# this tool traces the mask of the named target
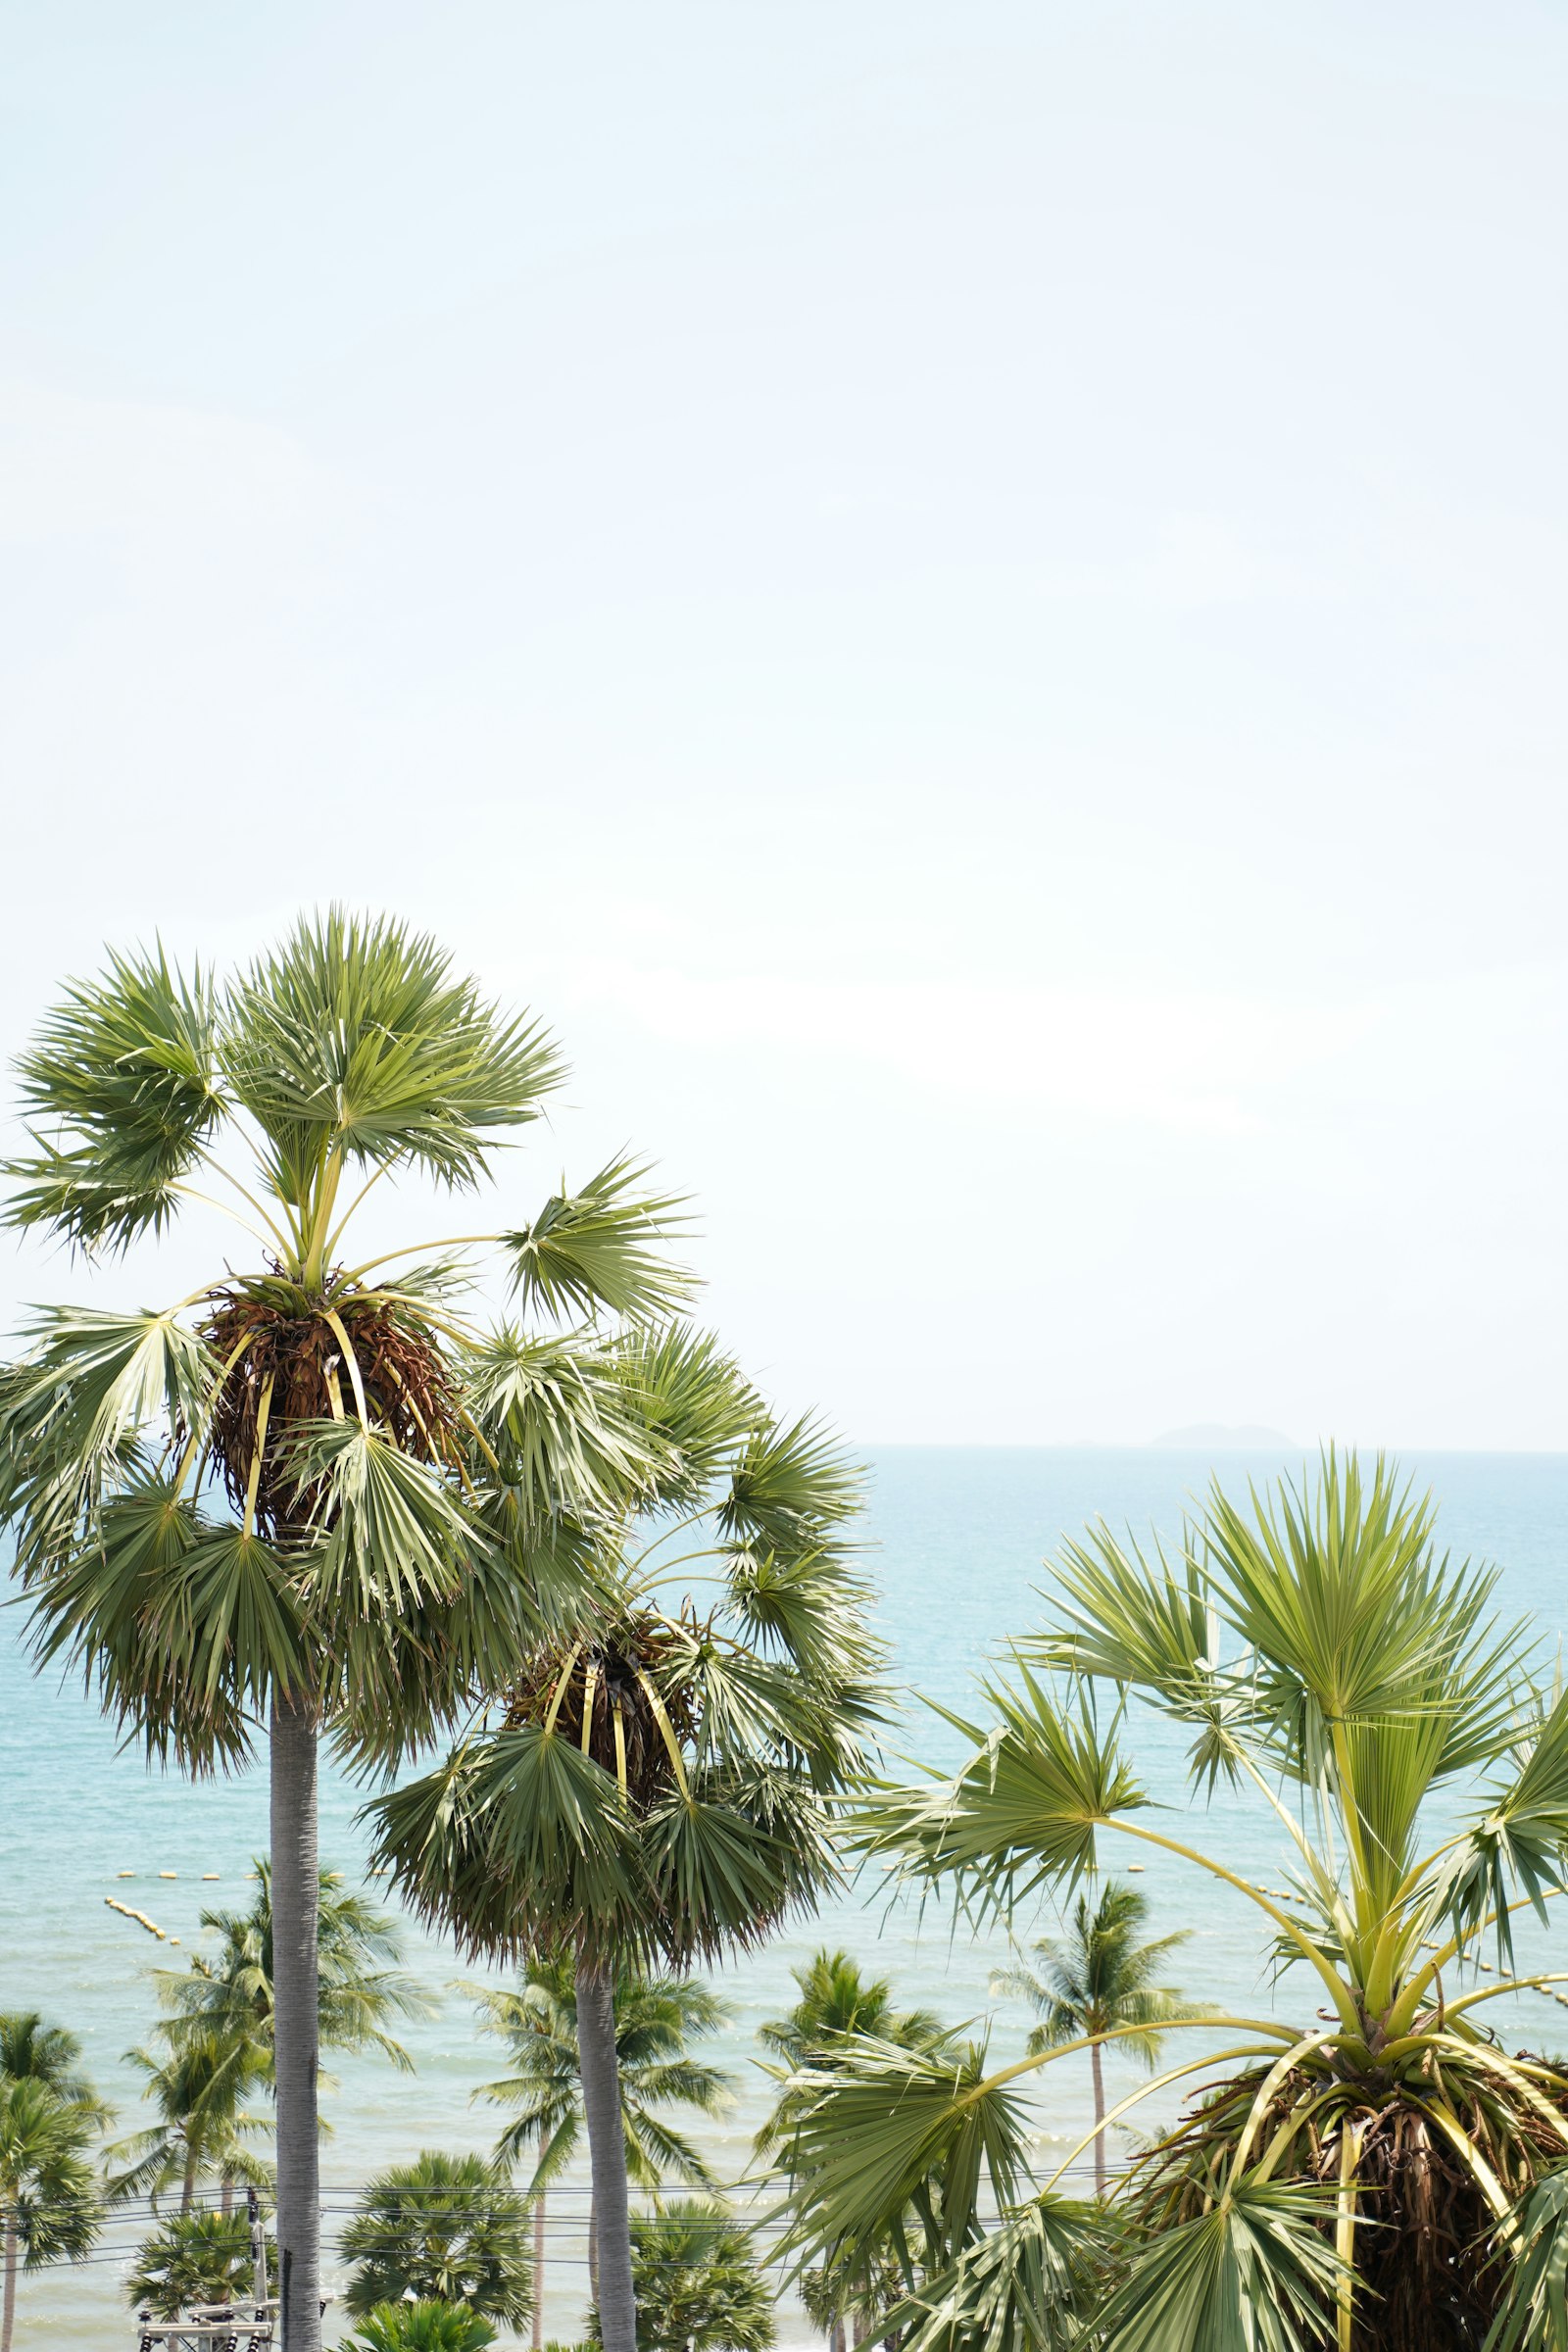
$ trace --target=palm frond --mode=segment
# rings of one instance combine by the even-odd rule
[[[495,1134],[537,1117],[543,1098],[564,1075],[554,1045],[538,1024],[503,1017],[431,940],[389,918],[367,920],[337,908],[302,919],[282,947],[258,960],[228,992],[218,1054],[228,1087],[270,1141],[271,1182],[284,1202],[301,1202],[329,1150],[362,1166],[413,1165],[452,1190],[469,1189],[485,1174]]]
[[[1102,2207],[1049,2193],[1001,2218],[990,2232],[881,2316],[867,2332],[869,2342],[896,2336],[906,2352],[1085,2352],[1093,2340],[1092,2316],[1103,2299],[1107,2257],[1115,2243],[1116,2230]]]
[[[1238,2182],[1209,2211],[1147,2235],[1128,2254],[1123,2279],[1099,2320],[1103,2352],[1166,2352],[1179,2343],[1185,2352],[1319,2352],[1328,2339],[1335,2300],[1347,2273],[1324,2230],[1333,2220],[1334,2199],[1328,2190],[1252,2176]]]
[[[524,1307],[534,1306],[555,1317],[593,1321],[603,1312],[632,1321],[658,1320],[677,1312],[692,1294],[693,1279],[664,1255],[664,1245],[683,1234],[690,1223],[681,1198],[640,1192],[648,1166],[623,1157],[607,1165],[576,1192],[555,1194],[530,1224],[499,1237],[511,1263],[513,1289]]]
[[[14,1226],[46,1226],[83,1250],[124,1250],[143,1233],[160,1231],[173,1212],[176,1181],[188,1170],[224,1111],[224,1100],[215,1078],[216,999],[211,978],[199,965],[184,978],[160,949],[150,955],[116,955],[96,981],[73,983],[18,1064],[25,1114],[52,1133],[34,1136],[35,1152],[5,1164],[22,1188],[6,1205],[5,1220]]]
[[[1114,1732],[1102,1733],[1086,1699],[1072,1710],[1059,1706],[1025,1667],[1018,1688],[996,1681],[984,1687],[999,1721],[989,1734],[945,1709],[934,1709],[972,1742],[972,1757],[952,1780],[927,1788],[903,1788],[879,1782],[852,1813],[858,1838],[870,1855],[897,1857],[910,1879],[932,1884],[951,1878],[961,1901],[978,1914],[1009,1914],[1016,1903],[1041,1889],[1072,1886],[1096,1867],[1096,1830],[1114,1816],[1143,1808],[1151,1801],[1120,1753]]]

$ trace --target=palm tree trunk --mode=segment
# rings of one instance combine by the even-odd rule
[[[543,2298],[546,2247],[545,2211],[546,2192],[542,2187],[536,2194],[533,2221],[533,2298],[532,2340],[533,2352],[542,2352],[544,2341],[544,2309]],[[547,2135],[541,2148],[540,2163],[548,2152],[549,2140]]]
[[[318,2131],[318,1939],[319,1887],[317,1798],[318,1734],[315,1718],[304,1706],[279,1695],[273,1702],[270,1740],[270,1823],[277,2155],[276,2234],[282,2352],[320,2352]]]
[[[232,2174],[225,2171],[221,2177],[220,2189],[220,2215],[225,2220],[231,2218],[233,2210],[234,2180]]]
[[[845,2323],[842,2314],[836,2314],[832,2322],[829,2336],[829,2352],[847,2352]]]
[[[197,2175],[197,2153],[187,2138],[186,2153],[182,2180],[180,2210],[182,2216],[188,2216],[193,2201]]]
[[[1102,2046],[1098,2041],[1091,2046],[1094,2109],[1096,2126],[1095,2154],[1096,2195],[1102,2199],[1105,2193],[1106,2180],[1105,2150],[1103,2128],[1105,2111]]]
[[[615,2034],[612,1970],[579,1955],[575,1975],[579,2060],[591,2163],[593,2221],[591,2255],[596,2256],[595,2295],[604,2352],[636,2352],[636,2311],[631,2267],[626,2158]]]
[[[4,2275],[3,2303],[0,2307],[0,2352],[12,2352],[16,2298],[18,2260],[18,2235],[14,2212],[7,2214],[4,2234]]]
[[[597,2211],[594,2193],[591,2187],[587,2236],[588,2240],[587,2249],[591,2298],[597,2308],[598,2296],[598,2243]]]

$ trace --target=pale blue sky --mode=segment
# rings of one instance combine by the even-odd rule
[[[1,1043],[14,1047],[61,972],[158,926],[180,948],[248,953],[304,902],[339,895],[407,911],[559,1028],[576,1072],[555,1138],[508,1180],[516,1204],[629,1135],[706,1202],[710,1312],[792,1403],[819,1397],[861,1440],[1139,1438],[1199,1417],[1424,1445],[1564,1446],[1565,624],[1568,620],[1567,7],[1030,0],[399,6],[16,0],[0,19],[1,737],[11,819]],[[4,1246],[0,1292],[34,1297],[61,1277]]]

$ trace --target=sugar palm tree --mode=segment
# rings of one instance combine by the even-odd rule
[[[1119,2048],[1151,2069],[1157,2063],[1167,2027],[1207,2014],[1200,2006],[1184,2002],[1178,1989],[1152,1982],[1169,1954],[1190,1939],[1186,1930],[1145,1942],[1138,1936],[1148,1916],[1148,1898],[1138,1889],[1110,1882],[1092,1910],[1085,1894],[1077,1897],[1067,1940],[1041,1938],[1033,1946],[1040,1972],[1022,1962],[992,1977],[992,1994],[1024,1998],[1042,2019],[1025,2045],[1032,2055],[1069,2044],[1089,2044],[1096,2128],[1094,2146],[1097,2195],[1105,2191],[1103,2037],[1115,2034]]]
[[[317,1760],[324,1730],[360,1764],[388,1769],[514,1673],[585,1561],[575,1518],[635,1482],[636,1427],[611,1361],[620,1319],[668,1310],[685,1293],[658,1251],[669,1205],[639,1197],[637,1171],[620,1162],[510,1230],[356,1253],[351,1241],[374,1188],[412,1180],[460,1194],[484,1184],[498,1144],[538,1115],[562,1066],[539,1027],[501,1015],[427,938],[337,912],[302,921],[280,947],[221,983],[206,968],[180,973],[162,951],[115,956],[97,979],[72,985],[18,1066],[33,1149],[12,1164],[11,1223],[61,1238],[96,1262],[155,1241],[191,1202],[227,1203],[253,1253],[248,1271],[223,1262],[181,1300],[155,1312],[61,1305],[37,1316],[0,1387],[0,1508],[13,1531],[36,1657],[84,1669],[110,1714],[160,1756],[199,1772],[242,1763],[261,1730],[270,1757],[281,2302],[286,2352],[318,2352],[319,2276],[317,2082]],[[465,1309],[463,1285],[487,1241],[532,1327],[481,1328]]]
[[[174,2321],[196,2304],[239,2301],[249,2296],[254,2286],[253,2249],[248,2216],[184,2207],[165,2219],[141,2243],[126,2282],[125,2293],[133,2306],[147,2309],[156,2320]]]
[[[797,2079],[808,2069],[814,2080],[835,2068],[841,2052],[866,2036],[900,2049],[931,2052],[952,2039],[932,2011],[899,2009],[887,1979],[867,1978],[849,1953],[822,1948],[793,1973],[801,1996],[784,2018],[762,2023],[758,2038],[780,2063],[772,2071],[782,2086],[775,2105],[755,2137],[755,2153],[763,2158],[786,2157],[779,2169],[788,2177],[787,2155],[803,2106]],[[890,2249],[861,2248],[853,2269],[822,2267],[804,2276],[800,2286],[808,2312],[828,2334],[831,2352],[845,2352],[847,2325],[862,2330],[877,2311],[899,2301],[899,2272]]]
[[[680,1330],[653,1336],[625,1361],[662,1471],[598,1532],[599,1593],[541,1642],[503,1699],[439,1769],[374,1803],[377,1858],[393,1866],[406,1900],[476,1954],[570,1956],[599,2244],[598,2317],[609,2352],[636,2352],[626,2170],[613,2014],[615,1972],[628,1959],[675,1973],[757,1941],[792,1909],[809,1903],[835,1877],[830,1808],[858,1763],[858,1736],[874,1707],[874,1651],[863,1625],[861,1580],[843,1544],[857,1483],[836,1449],[808,1423],[782,1428],[712,1342]]]
[[[731,2015],[728,2003],[692,1978],[650,1974],[628,1958],[617,1966],[612,1991],[616,2058],[628,2178],[637,2186],[658,2191],[668,2175],[693,2184],[711,2185],[711,2175],[699,2150],[659,2111],[681,2106],[714,2118],[729,2105],[732,2078],[691,2056],[692,2043],[718,2031]],[[574,1967],[569,1957],[559,1954],[525,1962],[520,1989],[500,1991],[470,1984],[485,2030],[506,2040],[515,2071],[479,2087],[472,2095],[512,2111],[514,2119],[497,2142],[497,2159],[513,2164],[530,2147],[538,2152],[527,2189],[534,2215],[534,2352],[542,2348],[546,2194],[579,2150],[583,2115]],[[589,2278],[597,2296],[597,2216],[590,2203]]]
[[[344,2340],[344,2352],[485,2352],[496,2340],[496,2329],[481,2315],[465,2306],[427,2298],[379,2304],[360,2318],[351,2335]]]
[[[916,2074],[868,2041],[853,2067],[823,2079],[801,2131],[815,2201],[797,2221],[805,2239],[853,2247],[934,2174],[986,2168],[1004,2222],[988,2232],[971,2198],[930,2235],[923,2284],[889,2325],[913,2327],[920,2352],[983,2336],[995,2349],[1087,2341],[1102,2352],[1144,2352],[1174,2343],[1450,2352],[1479,2343],[1494,2317],[1529,2327],[1532,2295],[1545,2316],[1568,2251],[1568,2076],[1544,2058],[1506,2051],[1486,2028],[1487,2005],[1558,1979],[1514,1973],[1512,1920],[1521,1907],[1546,1913],[1568,1864],[1568,1705],[1525,1627],[1497,1621],[1494,1572],[1455,1565],[1433,1546],[1433,1514],[1380,1462],[1372,1477],[1330,1453],[1312,1484],[1234,1505],[1218,1488],[1174,1556],[1127,1548],[1101,1526],[1058,1559],[1047,1625],[985,1690],[991,1723],[960,1725],[973,1749],[956,1774],[918,1788],[880,1787],[861,1814],[865,1844],[923,1884],[951,1886],[975,1919],[1088,1879],[1107,1838],[1152,1846],[1255,1911],[1274,1969],[1310,1988],[1306,2015],[1210,2018],[1202,2056],[1168,2068],[1110,2113],[1201,2073],[1211,2085],[1133,2171],[1108,2232],[1102,2208],[1064,2201],[1056,2185],[1088,2134],[1043,2186],[1030,2179],[1016,2096],[1025,2078],[1084,2045],[1066,2041],[973,2082]],[[1184,1728],[1195,1797],[1222,1775],[1253,1797],[1293,1854],[1291,1900],[1164,1824],[1125,1743],[1130,1691]],[[1139,2022],[1096,2037],[1137,2040]]]
[[[270,2184],[271,2167],[246,2143],[264,2128],[262,2118],[242,2105],[248,2090],[260,2081],[263,2071],[253,2043],[210,2031],[171,2034],[166,2024],[161,2050],[131,2049],[125,2059],[146,2078],[144,2096],[155,2104],[160,2122],[106,2150],[108,2163],[119,2166],[106,2186],[111,2204],[146,2197],[156,2214],[159,2196],[177,2186],[181,2216],[190,2212],[200,2180],[215,2176],[222,2182],[224,2215],[229,2211],[234,2180],[259,2187]]]
[[[101,2205],[90,2150],[97,2127],[97,2103],[59,2092],[37,2075],[0,2075],[0,2246],[3,2250],[3,2288],[0,2292],[0,2352],[12,2352],[19,2267],[32,2271],[59,2260],[75,2258],[88,2252],[100,2229]]]
[[[370,2182],[340,2238],[341,2254],[356,2266],[344,2296],[348,2310],[357,2317],[405,2297],[463,2304],[483,2317],[519,2326],[532,2312],[533,2292],[524,2206],[504,2167],[475,2156],[424,2151],[412,2163],[387,2170]]]
[[[652,2214],[640,2215],[632,2226],[632,2264],[641,2352],[767,2352],[776,2340],[774,2297],[758,2258],[753,2233],[713,2198],[675,2198]],[[590,2315],[590,2341],[598,2341],[597,2312]]]

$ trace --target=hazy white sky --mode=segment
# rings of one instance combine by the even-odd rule
[[[789,1402],[818,1399],[861,1441],[1137,1439],[1201,1417],[1398,1444],[1564,1446],[1565,628],[1568,624],[1568,8],[1520,0],[558,0],[213,8],[207,0],[14,0],[0,25],[0,531],[7,883],[1,940],[5,1048],[108,936],[238,956],[329,896],[406,911],[558,1028],[574,1065],[569,1111],[506,1176],[514,1208],[629,1137],[705,1201],[709,1312]],[[2,1243],[0,1290],[36,1298],[63,1276]],[[100,1295],[157,1295],[160,1277],[137,1266]]]

